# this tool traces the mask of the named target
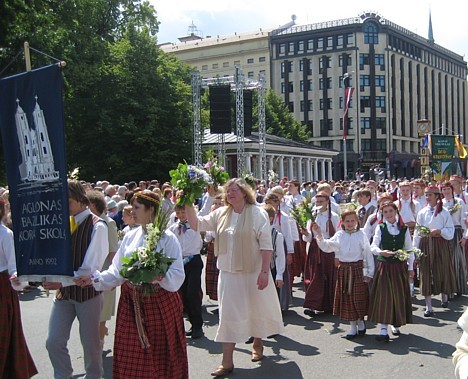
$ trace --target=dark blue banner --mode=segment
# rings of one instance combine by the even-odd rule
[[[18,276],[23,280],[36,281],[69,281],[68,276],[73,276],[73,258],[70,252],[70,239],[67,179],[62,90],[62,74],[59,65],[53,65],[0,80],[0,126],[7,171],[15,244]]]

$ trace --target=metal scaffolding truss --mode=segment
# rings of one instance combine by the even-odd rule
[[[244,106],[243,91],[246,89],[253,89],[257,90],[258,96],[258,113],[259,135],[259,177],[265,180],[267,176],[266,165],[266,136],[265,109],[266,87],[264,74],[259,75],[259,80],[256,81],[250,78],[244,78],[241,67],[236,66],[235,70],[235,75],[231,76],[206,78],[201,78],[198,70],[192,74],[192,88],[194,140],[194,164],[202,164],[202,149],[201,110],[201,103],[200,92],[201,88],[207,88],[214,85],[225,85],[229,84],[236,95],[236,124],[237,146],[237,175],[241,177],[246,174],[246,163],[244,129]],[[218,160],[225,165],[224,133],[218,137]]]

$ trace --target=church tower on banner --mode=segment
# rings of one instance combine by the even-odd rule
[[[60,174],[55,169],[53,155],[47,129],[47,126],[43,111],[40,107],[36,97],[36,104],[32,115],[35,129],[30,129],[26,114],[19,104],[19,100],[17,100],[17,111],[15,116],[16,122],[17,132],[22,158],[22,162],[19,167],[21,180],[25,181],[44,181],[57,180]]]

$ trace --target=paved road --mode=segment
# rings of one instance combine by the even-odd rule
[[[231,378],[285,378],[289,379],[310,378],[399,378],[453,378],[453,370],[451,358],[455,343],[462,333],[455,322],[468,304],[468,297],[462,297],[451,302],[448,309],[440,308],[440,300],[434,300],[436,317],[429,319],[423,317],[423,298],[418,295],[414,298],[413,305],[414,324],[401,328],[402,335],[391,339],[389,343],[376,342],[374,337],[378,332],[374,325],[368,324],[368,335],[350,342],[342,338],[348,328],[348,324],[340,324],[337,318],[328,314],[319,315],[312,319],[304,315],[302,305],[303,294],[301,282],[296,278],[294,289],[294,305],[283,319],[286,325],[284,335],[265,341],[265,359],[259,363],[251,363],[250,358],[251,345],[238,344],[235,354],[235,371]],[[53,379],[53,371],[45,349],[45,340],[53,292],[48,298],[42,290],[38,289],[21,295],[21,304],[24,330],[29,346],[39,372],[35,378]],[[216,308],[216,304],[205,299],[205,338],[198,340],[188,340],[189,368],[191,378],[210,378],[209,374],[221,362],[221,346],[213,341],[217,326],[217,316],[211,312]],[[69,346],[75,371],[75,378],[82,378],[84,374],[82,352],[75,324]],[[104,354],[105,378],[112,378],[112,350],[113,338],[111,334],[106,341]],[[115,323],[113,319],[109,329],[113,334]]]

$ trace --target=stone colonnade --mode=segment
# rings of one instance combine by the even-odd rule
[[[276,172],[280,179],[285,176],[289,179],[297,179],[301,182],[308,181],[333,180],[332,158],[312,157],[301,157],[267,154],[267,171],[272,170]],[[253,172],[258,175],[260,169],[258,166],[258,154],[246,153],[246,172]]]

